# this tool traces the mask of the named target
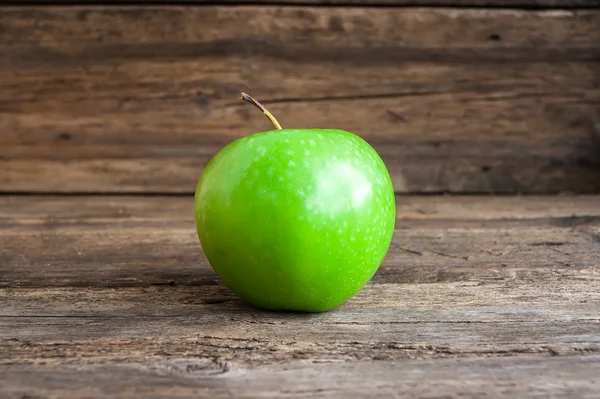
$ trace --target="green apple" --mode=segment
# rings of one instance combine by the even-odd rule
[[[283,129],[271,114],[253,98],[242,92],[242,98],[260,108],[276,126],[276,130],[252,134],[234,141],[219,151],[204,169],[197,186],[194,203],[197,233],[206,257],[214,270],[226,285],[247,302],[263,309],[311,312],[322,312],[339,306],[361,290],[377,271],[387,252],[393,235],[395,219],[395,197],[391,179],[384,163],[376,151],[363,139],[346,131],[334,129]]]

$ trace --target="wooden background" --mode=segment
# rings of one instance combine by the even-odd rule
[[[499,1],[453,0],[307,1],[266,0],[250,2],[204,1],[146,4],[125,0],[121,5],[101,6],[82,1],[60,6],[57,1],[15,2],[0,5],[0,190],[5,193],[193,193],[204,164],[222,147],[238,137],[270,128],[267,120],[256,110],[238,100],[239,90],[247,91],[267,105],[285,127],[337,127],[360,134],[380,152],[390,171],[397,193],[600,193],[600,10],[598,1],[523,0]]]

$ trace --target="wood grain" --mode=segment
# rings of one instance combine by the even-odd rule
[[[349,398],[442,397],[446,398],[479,397],[503,398],[558,397],[596,398],[599,387],[597,376],[600,369],[600,356],[575,356],[543,359],[537,357],[456,359],[438,361],[411,361],[399,362],[379,361],[371,363],[343,364],[298,364],[286,369],[278,367],[265,367],[255,371],[235,373],[210,379],[210,374],[222,374],[227,365],[218,365],[210,359],[196,360],[176,359],[161,368],[149,370],[138,365],[124,366],[99,366],[93,369],[77,369],[66,366],[60,369],[36,366],[26,366],[20,369],[0,367],[0,380],[7,399],[53,395],[63,398],[136,398],[140,396],[148,398],[172,397],[183,398],[256,398]],[[72,385],[65,387],[65,381],[73,381]],[[455,379],[458,374],[462,380]]]
[[[200,338],[265,342],[283,347],[289,342],[318,340],[319,345],[311,344],[313,356],[318,356],[318,347],[332,351],[339,341],[384,342],[401,342],[417,345],[456,345],[458,353],[479,346],[482,356],[489,347],[507,345],[533,353],[541,352],[539,346],[557,344],[573,352],[585,342],[593,349],[600,344],[600,320],[597,310],[600,298],[598,277],[585,280],[540,279],[536,282],[503,281],[443,282],[427,284],[370,284],[345,304],[330,312],[318,314],[292,314],[265,312],[247,305],[221,285],[201,287],[181,286],[104,288],[97,287],[5,288],[0,291],[3,303],[0,336],[5,339],[56,341],[116,339],[115,351],[133,337],[143,346],[145,338],[159,337],[169,346],[175,341],[189,338],[188,347]],[[145,352],[134,351],[129,355],[115,352],[116,356],[139,360],[157,348],[153,343]],[[244,362],[254,363],[244,355],[233,353]],[[382,348],[382,354],[389,355],[396,348]],[[93,352],[97,342],[81,351]],[[64,329],[67,324],[78,325],[73,329]],[[399,358],[408,355],[398,351]],[[428,355],[444,356],[440,352]]]
[[[219,282],[202,253],[194,228],[192,197],[0,197],[0,287],[73,286],[215,285]],[[429,283],[439,281],[491,280],[528,280],[561,276],[565,280],[592,278],[599,271],[600,201],[599,196],[510,198],[432,197],[401,197],[397,199],[398,206],[395,236],[386,259],[373,283]]]
[[[113,192],[192,193],[204,165],[217,150],[238,137],[268,128],[264,117],[236,99],[240,90],[249,91],[267,105],[285,127],[332,126],[350,130],[364,137],[383,155],[398,192],[515,193],[600,192],[599,67],[600,12],[435,9],[324,8],[263,6],[149,7],[70,7],[0,7],[0,190],[6,192]]]
[[[341,307],[319,315],[261,311],[246,304],[220,283],[204,260],[192,223],[191,197],[95,196],[2,196],[0,204],[0,396],[9,398],[38,397],[264,397],[466,397],[563,397],[594,398],[600,385],[600,196],[513,197],[473,197],[397,196],[397,228],[388,258],[374,279],[358,294]]]
[[[542,8],[592,8],[600,5],[600,1],[596,0],[187,0],[183,1],[179,0],[117,0],[117,4],[161,4],[165,5],[186,3],[199,5],[208,4],[221,4],[225,5],[250,4],[278,5],[289,4],[344,6],[363,6],[367,7],[381,5],[392,6],[451,7],[519,7],[531,9]],[[106,4],[106,1],[94,0],[11,0],[10,2],[16,4],[39,3],[56,4],[66,3],[91,4]]]

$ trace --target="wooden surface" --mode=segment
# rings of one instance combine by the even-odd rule
[[[163,5],[176,4],[222,4],[226,5],[249,4],[262,4],[273,5],[288,4],[346,6],[374,6],[378,5],[393,6],[449,7],[500,7],[504,8],[517,7],[528,9],[545,8],[563,8],[567,9],[578,8],[592,8],[600,5],[600,0],[182,0],[115,0],[111,3],[124,4],[159,4]],[[112,2],[96,0],[11,0],[6,2],[17,4],[25,4],[29,3],[54,5],[63,3],[74,4],[104,4]]]
[[[561,192],[594,193],[600,192],[600,10],[543,10],[393,7],[217,6],[123,6],[72,6],[64,7],[0,7],[0,191],[48,193],[192,193],[204,165],[220,148],[238,137],[270,128],[262,115],[236,99],[242,89],[262,100],[286,127],[337,127],[357,133],[374,145],[390,169],[397,193],[557,193]],[[526,2],[536,5],[560,2]]]
[[[43,196],[3,196],[0,205],[0,397],[120,398],[137,397],[324,397],[331,398],[388,397],[549,397],[596,398],[600,385],[600,196],[512,197],[475,197],[399,196],[395,237],[382,268],[364,290],[344,305],[328,313],[303,315],[264,312],[246,305],[221,284],[202,255],[192,221],[192,198],[188,196]]]
[[[260,0],[120,1],[111,7],[80,1],[3,2],[0,6],[0,398],[372,398],[517,398],[542,397],[597,398],[600,386],[600,1],[591,0]],[[357,133],[375,146],[389,168],[397,193],[398,210],[393,242],[379,271],[365,288],[343,306],[323,314],[272,313],[250,307],[223,286],[203,255],[194,228],[192,194],[205,164],[223,146],[241,136],[270,128],[262,114],[237,99],[241,90],[258,97],[286,127],[337,127]],[[526,196],[477,196],[473,193],[531,194]],[[416,195],[445,192],[464,195],[448,196]]]

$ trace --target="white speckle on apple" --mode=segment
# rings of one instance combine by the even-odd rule
[[[261,146],[262,147],[258,147],[256,151],[257,151],[257,153],[261,156],[265,155],[267,151],[266,148]]]
[[[309,145],[311,146],[315,146],[316,144],[316,143],[313,139],[309,139]]]
[[[310,155],[310,151],[309,150],[305,150],[304,152],[305,156],[309,156]]]
[[[288,155],[293,155],[293,151],[291,150],[287,150],[286,153]]]
[[[279,176],[278,179],[279,182],[283,182],[284,181],[284,177],[283,176]]]
[[[292,167],[290,166],[295,166],[295,162],[293,161],[289,161],[288,164],[288,166]]]

